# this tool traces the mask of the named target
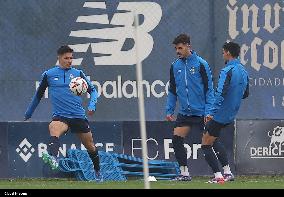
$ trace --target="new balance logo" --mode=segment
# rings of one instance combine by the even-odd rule
[[[19,155],[26,163],[29,160],[32,155],[32,154],[35,150],[26,138],[19,144],[19,146],[16,150],[17,153],[19,153]]]
[[[117,13],[114,14],[110,21],[107,14],[80,16],[77,18],[76,22],[82,24],[82,26],[89,25],[88,28],[72,31],[69,36],[78,38],[87,39],[94,42],[70,44],[69,46],[75,50],[76,56],[81,55],[80,53],[86,53],[90,48],[93,55],[95,65],[134,65],[136,62],[136,54],[135,50],[136,44],[134,33],[134,17],[133,12],[143,17],[142,25],[140,23],[137,29],[138,32],[139,52],[138,56],[140,61],[142,61],[149,56],[153,48],[154,42],[152,37],[149,33],[159,24],[162,16],[162,10],[159,4],[152,2],[120,2],[117,7]],[[107,7],[105,2],[85,2],[83,8],[93,9],[94,13],[99,10],[102,10],[106,12]],[[73,60],[73,65],[81,65],[83,58],[78,58]],[[106,28],[97,28],[98,24]],[[90,29],[90,25],[94,25],[94,29]],[[126,50],[124,49],[125,45],[128,45]]]

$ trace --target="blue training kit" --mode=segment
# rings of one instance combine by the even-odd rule
[[[227,124],[233,122],[241,104],[241,100],[249,96],[249,79],[248,74],[244,67],[240,62],[239,59],[233,59],[227,63],[225,67],[221,71],[219,77],[218,85],[215,94],[215,101],[213,107],[212,116],[215,121],[223,124]]]
[[[214,99],[214,91],[213,87],[212,74],[209,66],[207,62],[199,56],[193,50],[191,55],[188,58],[178,59],[171,65],[170,74],[170,80],[169,84],[167,101],[166,110],[166,114],[170,115],[174,114],[177,99],[179,102],[179,113],[183,115],[192,116],[202,116],[206,115],[211,114],[212,106]]]
[[[25,119],[29,119],[32,115],[44,94],[46,88],[48,87],[49,95],[51,98],[53,116],[61,116],[69,118],[79,118],[86,119],[85,111],[82,105],[82,98],[73,94],[69,88],[69,84],[72,79],[76,77],[81,77],[87,81],[88,85],[88,92],[90,95],[90,101],[88,106],[88,110],[95,111],[98,94],[96,90],[89,80],[86,77],[84,73],[80,70],[76,69],[72,67],[66,69],[56,66],[48,70],[43,73],[40,84],[25,114]]]

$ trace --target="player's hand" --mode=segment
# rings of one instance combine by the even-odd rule
[[[204,117],[204,123],[206,123],[213,119],[213,116],[209,115],[208,115]]]
[[[95,115],[94,114],[94,112],[96,111],[92,110],[88,110],[88,112],[87,112],[89,116]]]
[[[175,119],[174,115],[167,115],[165,119],[168,121],[175,121]]]

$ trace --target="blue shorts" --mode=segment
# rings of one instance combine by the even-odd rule
[[[213,120],[210,120],[210,121],[206,123],[205,128],[205,129],[204,133],[208,132],[211,136],[218,137],[220,136],[221,129],[225,127],[231,123],[227,124],[225,124],[219,123]]]
[[[68,130],[69,128],[72,133],[87,133],[91,131],[90,128],[89,123],[87,119],[75,118],[68,118],[60,116],[54,116],[52,119],[52,121],[59,121],[64,123],[68,125]]]
[[[193,124],[199,125],[203,130],[204,126],[204,117],[202,116],[188,116],[180,114],[179,115],[178,113],[177,118],[175,122],[174,128],[179,127],[186,127],[184,126],[192,127]]]

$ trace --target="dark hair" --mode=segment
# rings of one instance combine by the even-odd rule
[[[240,48],[239,44],[232,42],[227,42],[223,45],[223,49],[226,51],[230,52],[231,56],[235,58],[239,56],[240,52]]]
[[[73,52],[73,48],[72,50],[68,45],[64,45],[60,47],[57,51],[57,55],[62,55],[66,53],[72,53]]]
[[[176,45],[181,43],[186,44],[190,44],[190,36],[186,34],[181,34],[179,35],[174,39],[173,44],[175,44]]]

